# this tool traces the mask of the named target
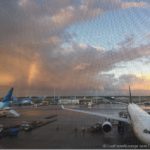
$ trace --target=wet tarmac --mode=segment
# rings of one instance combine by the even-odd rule
[[[82,149],[87,148],[85,149],[110,148],[130,148],[128,149],[135,148],[148,148],[147,145],[142,145],[137,139],[134,135],[132,129],[127,125],[126,125],[124,134],[119,134],[117,130],[117,125],[114,123],[112,131],[108,133],[104,133],[101,131],[94,133],[89,130],[88,129],[93,125],[104,120],[98,117],[80,113],[63,110],[58,106],[53,105],[49,106],[43,106],[35,108],[29,106],[25,107],[20,107],[16,109],[22,116],[18,118],[0,118],[0,124],[3,124],[7,126],[18,124],[24,121],[30,121],[39,120],[37,121],[54,120],[52,122],[29,132],[19,132],[18,137],[7,137],[0,139],[0,148],[10,149],[55,149],[53,148],[61,149],[59,148],[68,149],[66,148],[74,149],[78,149],[78,148]],[[118,115],[118,112],[124,108],[119,109],[116,107],[104,106],[107,109],[102,109],[102,106],[95,108],[82,108],[85,109],[89,109],[92,111],[96,110],[105,113],[111,114]],[[54,115],[58,116],[52,117],[48,117]]]

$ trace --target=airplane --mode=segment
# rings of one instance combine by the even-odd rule
[[[24,105],[32,105],[33,103],[31,98],[22,98],[20,99],[19,97],[19,99],[15,96],[13,94],[12,98],[13,100],[13,104],[21,106]]]
[[[0,116],[9,116],[10,115],[15,117],[19,117],[21,115],[15,111],[16,110],[11,109],[10,105],[11,97],[12,99],[13,88],[11,88],[6,95],[2,100],[0,103]]]
[[[93,112],[87,111],[76,109],[65,108],[62,104],[61,107],[61,108],[67,110],[81,113],[85,113],[91,115],[93,115],[105,118],[106,120],[106,121],[102,123],[102,130],[107,133],[108,131],[109,133],[112,129],[112,122],[111,124],[110,120],[115,120],[120,122],[118,123],[126,123],[130,125],[133,129],[135,135],[142,143],[146,144],[150,144],[150,115],[140,107],[136,104],[132,102],[130,86],[129,87],[129,96],[130,94],[129,103],[127,106],[127,110],[128,116],[127,118],[123,118],[111,115],[99,113],[100,112]]]
[[[44,106],[46,102],[45,103],[45,99],[48,97],[46,96],[40,96],[36,97],[36,99],[34,101],[34,106],[36,107],[40,106]]]

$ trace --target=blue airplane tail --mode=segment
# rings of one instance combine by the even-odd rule
[[[2,102],[9,102],[11,100],[13,92],[13,88],[11,88],[3,99]]]

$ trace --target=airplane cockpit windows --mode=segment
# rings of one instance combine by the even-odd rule
[[[150,134],[150,130],[146,129],[144,129],[143,132],[147,134]]]

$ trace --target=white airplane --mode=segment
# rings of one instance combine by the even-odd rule
[[[131,97],[131,93],[130,88],[129,86],[130,100],[128,106],[127,104],[128,117],[126,118],[122,118],[118,116],[118,117],[112,115],[102,114],[102,113],[86,111],[82,110],[66,108],[62,105],[62,109],[83,113],[84,113],[97,116],[102,117],[107,119],[107,121],[106,121],[102,124],[102,128],[104,132],[108,132],[111,131],[112,127],[112,125],[110,121],[108,120],[115,120],[120,122],[124,122],[130,124],[133,129],[135,135],[142,143],[146,144],[150,144],[150,115],[136,104],[133,103]]]
[[[11,88],[6,95],[2,100],[0,103],[0,117],[5,116],[9,116],[18,117],[21,115],[15,111],[16,110],[11,109],[10,105],[11,97],[12,99],[13,88]]]
[[[19,98],[19,99],[15,96],[14,95],[12,96],[13,102],[12,103],[19,106],[26,105],[32,105],[33,103],[31,98],[29,97],[23,98]]]

